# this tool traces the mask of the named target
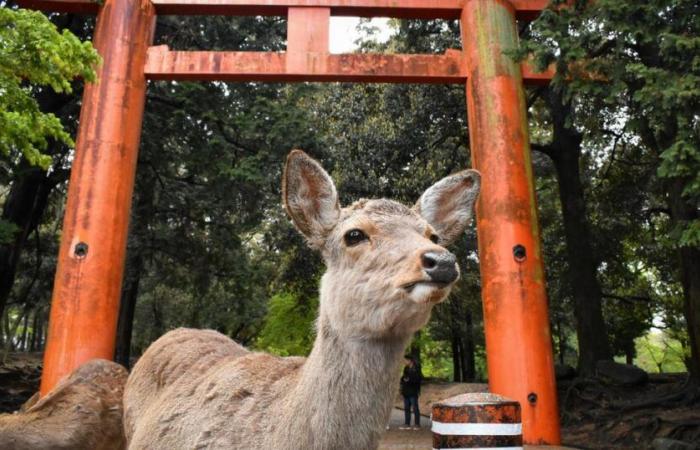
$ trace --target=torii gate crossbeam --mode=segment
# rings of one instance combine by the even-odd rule
[[[522,405],[523,435],[526,443],[558,444],[560,440],[558,414],[545,285],[531,163],[523,83],[546,84],[551,74],[535,74],[525,65],[519,66],[503,53],[518,46],[516,19],[531,20],[548,4],[547,0],[105,0],[101,5],[92,0],[22,0],[20,5],[48,11],[97,14],[93,43],[105,61],[98,71],[98,81],[85,87],[55,280],[41,388],[43,396],[62,378],[90,358],[113,358],[130,209],[146,89],[148,79],[249,81],[337,81],[465,84],[473,166],[482,172],[482,190],[477,207],[477,223],[490,391],[518,400]],[[285,53],[233,52],[177,52],[152,44],[156,14],[279,15],[288,17],[288,45]],[[328,51],[329,16],[334,15],[461,20],[463,50],[452,50],[443,55],[331,55]]]

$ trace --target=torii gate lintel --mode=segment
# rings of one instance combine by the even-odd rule
[[[101,5],[92,0],[20,0],[21,6],[57,12],[98,14],[93,43],[105,61],[98,71],[98,83],[86,85],[70,182],[53,295],[41,390],[43,396],[62,378],[90,358],[113,358],[128,226],[147,80],[308,81],[398,82],[403,83],[456,83],[466,85],[472,163],[482,174],[482,192],[476,209],[490,391],[519,400],[522,406],[523,434],[526,444],[558,444],[560,440],[557,403],[544,276],[530,156],[523,84],[547,84],[552,73],[537,73],[512,61],[503,51],[517,47],[516,19],[532,20],[550,0],[106,0]],[[451,50],[443,55],[383,55],[367,54],[333,55],[328,53],[328,28],[330,15],[432,19],[457,19],[461,20],[463,50]],[[182,52],[151,44],[158,14],[275,15],[288,17],[288,43],[286,52]]]

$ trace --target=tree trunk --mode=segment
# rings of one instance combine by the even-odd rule
[[[130,353],[133,330],[133,323],[141,276],[144,269],[144,249],[142,244],[148,232],[148,226],[153,216],[156,182],[156,178],[149,173],[139,178],[135,195],[134,207],[132,213],[125,267],[125,272],[122,289],[114,360],[128,369],[130,368]]]
[[[49,175],[42,169],[29,165],[23,157],[16,168],[11,187],[4,204],[1,219],[15,225],[18,231],[11,242],[0,246],[0,316],[3,311],[14,284],[18,262],[28,237],[38,225],[46,208],[49,196],[55,187],[67,179],[68,172],[59,168]],[[57,93],[50,89],[43,89],[35,96],[41,111],[59,116],[66,115],[65,108],[69,105],[74,104],[74,100],[82,96],[82,84],[77,83],[72,94]],[[71,14],[53,15],[51,20],[59,30],[67,29],[80,38],[85,40],[88,31],[85,25],[87,18]],[[52,142],[46,152],[53,155],[64,154],[69,150],[66,146]]]
[[[13,182],[3,207],[2,220],[16,226],[17,230],[11,242],[0,245],[0,315],[3,311],[15,280],[17,266],[19,262],[20,256],[28,237],[34,230],[38,224],[46,208],[51,190],[55,185],[55,181],[46,176],[46,172],[39,168],[30,166],[24,161],[19,164],[18,171],[21,173]]]
[[[28,326],[29,316],[31,312],[26,312],[28,313],[24,316],[23,323],[23,328],[20,347],[21,350],[26,352],[27,350],[27,342]]]
[[[563,331],[562,326],[562,322],[559,318],[556,322],[556,330],[558,338],[559,358],[559,362],[562,367],[565,363],[565,361],[566,343],[567,345],[565,333]]]
[[[37,334],[37,344],[36,351],[43,351],[44,349],[45,342],[46,317],[44,313],[43,309],[39,311],[38,329]]]
[[[567,126],[566,121],[572,117],[571,105],[564,104],[560,94],[550,88],[549,105],[551,111],[554,131],[549,153],[556,170],[563,217],[570,282],[573,295],[579,351],[578,367],[581,374],[594,373],[596,361],[612,359],[606,326],[602,312],[602,292],[596,275],[597,265],[594,257],[586,212],[583,188],[581,181],[579,163],[582,139],[579,133]]]
[[[567,256],[569,268],[569,276],[573,293],[574,307],[579,348],[579,371],[584,374],[593,373],[597,360],[612,359],[606,327],[602,313],[602,292],[596,276],[596,266],[590,241],[590,235],[586,218],[582,187],[580,181],[578,159],[578,155],[572,155],[573,151],[565,151],[560,153],[554,161],[558,177],[567,248]]]
[[[6,342],[9,338],[9,317],[8,310],[5,310],[0,318],[0,324],[2,339],[2,346],[4,347]]]
[[[684,310],[688,335],[691,351],[691,355],[686,364],[689,371],[692,383],[700,387],[700,248],[693,246],[678,247],[677,253],[680,269],[680,278],[683,289]],[[699,218],[697,207],[682,197],[683,188],[686,184],[684,179],[673,179],[666,184],[667,199],[673,226],[688,223]]]
[[[6,339],[5,338],[3,353],[0,362],[4,362],[10,352],[15,351],[21,343],[21,338],[15,339],[20,324],[24,319],[28,313],[28,310],[24,309],[20,311],[21,312],[13,324],[9,316],[9,309],[5,314],[5,318],[4,323]]]
[[[31,334],[29,347],[29,351],[32,352],[36,351],[37,345],[38,326],[40,311],[37,307],[34,312],[32,324],[32,330]]]
[[[126,264],[124,281],[122,290],[116,341],[114,361],[130,370],[130,355],[131,341],[133,330],[133,321],[141,274],[144,268],[142,251],[137,242],[134,246],[129,245]],[[136,240],[130,236],[130,241]]]
[[[625,350],[626,364],[630,364],[630,365],[634,363],[634,358],[636,354],[636,352],[634,340],[630,340],[625,346]]]
[[[453,382],[461,382],[463,381],[462,377],[461,360],[460,352],[459,337],[454,334],[454,331],[451,341],[452,350],[453,368]]]
[[[462,347],[462,382],[474,382],[476,378],[475,346],[474,340],[473,323],[472,313],[467,311],[466,318],[466,332]]]

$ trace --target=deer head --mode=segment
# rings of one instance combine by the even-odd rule
[[[340,336],[351,339],[375,339],[410,336],[428,321],[432,307],[446,298],[460,275],[455,256],[445,248],[463,232],[471,220],[474,204],[479,192],[480,176],[477,171],[467,170],[448,176],[427,189],[412,208],[391,200],[360,200],[345,208],[341,208],[333,181],[319,163],[300,150],[293,150],[288,156],[283,177],[283,200],[285,208],[297,228],[306,238],[311,247],[320,251],[328,269],[322,278],[319,327],[328,326]]]

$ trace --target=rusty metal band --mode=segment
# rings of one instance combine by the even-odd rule
[[[523,446],[523,436],[519,434],[517,435],[442,435],[437,433],[433,433],[433,448],[445,449],[474,448],[505,448]]]

